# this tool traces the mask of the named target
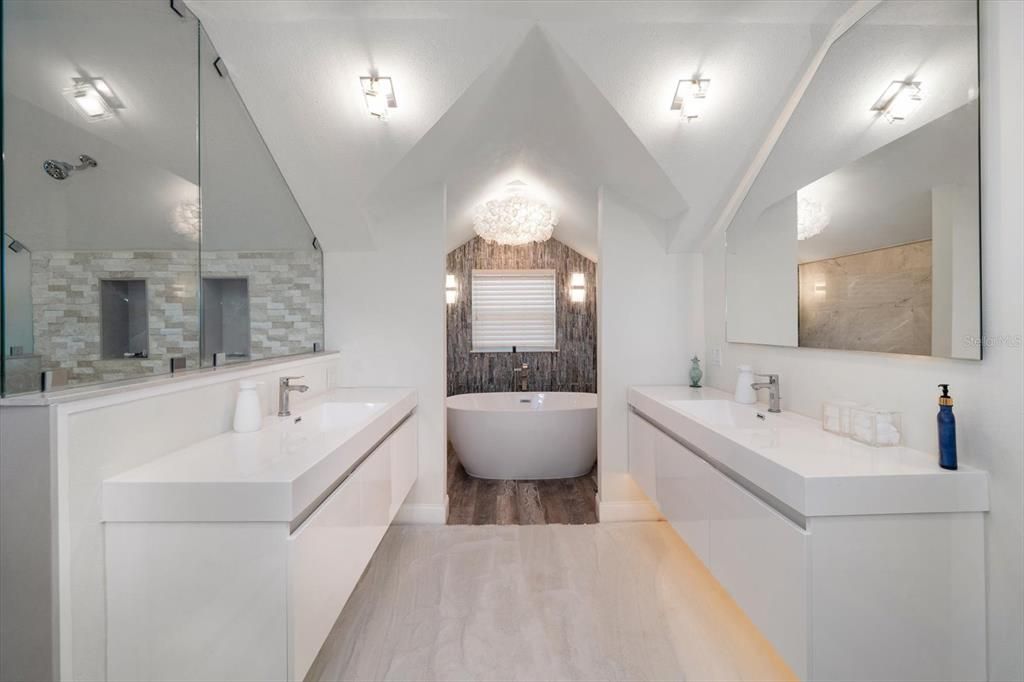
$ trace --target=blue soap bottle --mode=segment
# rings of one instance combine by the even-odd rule
[[[939,449],[939,463],[942,468],[950,470],[957,470],[957,447],[956,442],[955,419],[952,409],[953,401],[948,391],[949,384],[939,384],[942,394],[939,399],[939,410],[937,418]]]

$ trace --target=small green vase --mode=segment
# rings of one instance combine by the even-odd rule
[[[691,360],[692,365],[689,373],[690,383],[690,387],[697,388],[701,388],[701,380],[703,376],[703,373],[700,367],[700,362],[698,357],[694,356]]]

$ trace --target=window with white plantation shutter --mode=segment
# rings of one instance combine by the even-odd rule
[[[509,351],[513,349],[529,351],[552,351],[556,349],[555,305],[555,270],[481,270],[473,269],[471,284],[472,320],[472,346],[474,351]]]

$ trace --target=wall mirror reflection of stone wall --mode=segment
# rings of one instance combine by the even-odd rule
[[[3,2],[3,266],[3,394],[39,391],[43,371],[66,370],[69,386],[135,378],[169,372],[171,358],[184,357],[187,369],[213,364],[214,355],[231,362],[308,352],[323,341],[322,262],[311,231],[226,72],[198,21],[181,3],[147,0],[126,3],[110,0],[33,2],[14,0]],[[246,285],[211,284],[211,303],[226,308],[211,316],[202,311],[207,280],[243,280]],[[204,330],[208,317],[219,325],[216,335]]]
[[[735,342],[980,359],[980,255],[978,29],[976,0],[923,0],[914,4],[889,0],[880,4],[834,42],[727,231],[727,340]]]

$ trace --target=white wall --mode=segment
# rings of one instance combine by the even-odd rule
[[[665,224],[636,207],[632,207],[605,187],[599,192],[598,329],[599,450],[599,514],[602,521],[628,520],[657,517],[657,512],[628,475],[627,392],[630,385],[677,384],[688,381],[689,359],[699,348],[702,338],[700,289],[700,255],[665,253]]]
[[[950,383],[958,422],[958,446],[961,462],[987,470],[991,477],[991,512],[987,520],[989,676],[992,680],[1024,680],[1024,388],[1022,293],[1024,203],[1020,189],[1024,184],[1024,107],[1024,3],[982,2],[982,231],[983,327],[987,341],[982,362],[934,358],[732,344],[725,342],[725,259],[723,239],[717,237],[704,254],[704,300],[707,350],[722,350],[723,367],[709,367],[709,384],[732,391],[737,363],[751,363],[759,370],[781,373],[783,408],[816,418],[824,399],[842,397],[879,404],[904,411],[905,438],[910,446],[937,453],[935,418],[938,382]]]
[[[979,223],[977,186],[947,184],[933,187],[931,193],[932,217],[932,354],[947,357],[979,359],[979,347],[971,341],[980,335],[978,307],[981,297]]]
[[[363,252],[329,252],[325,254],[325,311],[327,348],[342,351],[341,386],[412,386],[418,390],[419,436],[419,478],[399,516],[399,521],[441,523],[446,521],[445,342],[445,192],[442,186],[433,186],[407,195],[370,215],[376,250]]]
[[[797,194],[793,193],[769,207],[754,221],[731,228],[728,234],[727,264],[726,271],[730,296],[728,302],[728,338],[733,341],[757,342],[783,346],[798,346],[798,304],[799,300],[797,258]]]

